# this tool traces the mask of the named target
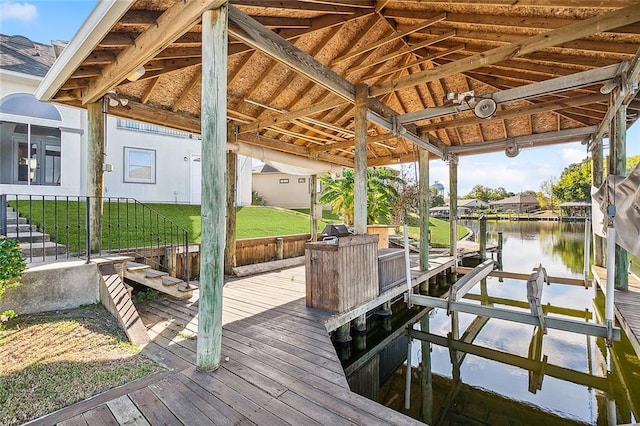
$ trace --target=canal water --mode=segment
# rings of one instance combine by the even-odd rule
[[[367,335],[356,336],[350,346],[338,348],[352,390],[429,424],[436,425],[487,425],[622,424],[640,421],[640,364],[626,336],[609,349],[603,339],[550,329],[545,336],[537,327],[460,313],[448,316],[445,310],[426,311],[416,308],[408,310],[400,303],[395,306],[393,317],[371,317]],[[503,266],[504,271],[527,273],[540,261],[549,275],[578,278],[583,275],[584,224],[548,222],[488,222],[490,242],[497,241],[497,232],[502,231],[504,239]],[[545,310],[549,315],[589,322],[602,322],[604,303],[602,293],[579,286],[553,284],[544,286],[542,301]],[[525,280],[488,278],[485,282],[474,287],[465,301],[528,312]],[[407,322],[413,323],[413,328],[428,333],[412,340],[410,410],[405,410],[406,364],[408,339],[406,329]],[[477,232],[478,222],[468,222],[466,226]]]

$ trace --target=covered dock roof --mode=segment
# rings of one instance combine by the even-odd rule
[[[231,0],[229,10],[229,20],[227,116],[238,129],[235,140],[286,153],[343,166],[354,166],[354,118],[355,84],[368,85],[367,162],[371,167],[415,160],[415,146],[421,146],[437,157],[504,150],[512,157],[523,147],[556,143],[596,140],[607,133],[608,124],[622,102],[628,105],[628,126],[638,118],[640,100],[636,100],[640,38],[640,3],[629,0],[520,0],[443,0],[439,1],[373,0]],[[107,107],[110,114],[200,133],[202,35],[200,22],[203,11],[221,6],[222,0],[124,0],[100,2],[45,78],[38,92],[39,98],[84,108],[112,91],[129,101],[126,106]]]

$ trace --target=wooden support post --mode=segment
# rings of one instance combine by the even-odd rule
[[[421,358],[420,363],[421,369],[420,374],[422,419],[427,424],[432,424],[433,412],[433,387],[431,361],[431,343],[425,340],[421,340]],[[424,315],[420,321],[420,328],[422,332],[429,333],[430,331],[430,319],[429,315]]]
[[[354,234],[367,234],[367,122],[366,118],[368,93],[368,86],[364,84],[357,84],[355,87],[355,114],[354,118],[355,148],[354,196]]]
[[[603,169],[603,143],[602,138],[595,141],[592,151],[591,163],[592,169],[592,186],[598,188],[602,185],[604,176]],[[597,266],[604,267],[604,239],[593,232],[593,242],[594,264]]]
[[[498,249],[497,256],[498,270],[502,271],[503,267],[503,231],[499,231],[498,234]],[[503,282],[501,278],[499,278],[499,282]]]
[[[237,153],[228,150],[226,158],[227,162],[226,166],[227,180],[226,209],[226,233],[224,259],[224,274],[231,275],[236,262],[236,215],[237,211],[236,204],[237,180]],[[235,138],[235,127],[229,123],[227,126],[227,141],[233,142]]]
[[[101,247],[102,213],[104,178],[105,132],[105,122],[104,103],[101,99],[100,101],[93,103],[87,105],[88,121],[88,141],[87,164],[87,194],[89,197],[89,218],[90,247],[86,248],[92,253],[100,253]]]
[[[626,176],[626,125],[627,109],[626,105],[622,104],[616,113],[611,126],[612,132],[610,140],[610,157],[611,173],[620,176]],[[627,290],[628,286],[628,268],[629,266],[627,252],[623,248],[616,244],[615,257],[615,289]]]
[[[419,194],[420,230],[420,271],[427,271],[429,266],[429,153],[426,149],[419,148]]]
[[[318,240],[318,218],[315,213],[316,212],[317,196],[317,175],[314,174],[310,176],[310,223],[311,221],[310,232],[311,236],[310,241],[314,242]]]
[[[480,258],[484,261],[486,258],[487,236],[488,238],[487,231],[487,220],[486,216],[482,215],[479,219],[480,224],[479,235],[479,244]]]
[[[227,4],[217,9],[204,12],[202,18],[202,73],[201,106],[202,150],[202,199],[201,204],[202,232],[198,333],[196,355],[196,368],[201,371],[215,370],[219,365],[221,356],[222,330],[222,308],[224,275],[223,266],[225,235],[221,231],[225,226],[225,206],[226,183],[225,168],[227,130],[226,126],[227,84]]]
[[[391,302],[387,301],[383,303],[383,305],[376,311],[376,315],[382,316],[386,317],[392,315]]]
[[[350,332],[351,326],[350,322],[349,322],[345,324],[344,324],[337,329],[336,328],[335,340],[336,342],[341,343],[346,343],[351,341],[352,339]]]
[[[458,177],[457,173],[458,165],[458,158],[455,154],[449,157],[449,208],[450,230],[450,256],[457,256],[457,187]]]
[[[279,237],[275,239],[276,253],[276,260],[280,260],[284,259],[284,239],[281,237]]]
[[[354,329],[358,332],[366,332],[367,328],[366,321],[366,314],[364,314],[357,317],[354,321]]]

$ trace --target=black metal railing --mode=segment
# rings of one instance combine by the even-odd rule
[[[0,234],[24,242],[23,253],[28,262],[76,258],[83,258],[89,261],[94,255],[116,254],[130,256],[141,259],[155,269],[167,271],[168,256],[182,252],[185,258],[184,269],[179,276],[188,283],[190,279],[189,263],[189,234],[187,230],[152,208],[132,198],[113,197],[63,196],[8,194],[0,194]],[[89,205],[93,202],[102,202],[102,220],[100,241],[100,253],[91,250],[92,235],[91,230],[92,217]]]

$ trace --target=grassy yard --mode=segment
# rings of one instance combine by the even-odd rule
[[[0,374],[0,425],[17,425],[110,389],[162,370],[160,366],[140,353],[138,348],[128,343],[125,335],[109,312],[99,304],[70,310],[20,316],[10,321],[5,330],[0,331],[0,364],[2,368]]]
[[[201,241],[201,227],[200,206],[194,205],[148,203],[144,208],[139,204],[105,203],[103,217],[103,249],[109,248],[158,245],[167,242],[182,243],[182,233],[170,223],[175,223],[179,228],[187,230],[190,242],[197,243]],[[54,240],[69,247],[73,251],[83,251],[85,246],[84,224],[85,220],[85,202],[59,203],[55,206],[53,200],[29,204],[22,202],[16,206],[14,202],[9,203],[19,210],[21,216],[27,217],[31,213],[29,220],[40,228],[44,227]],[[247,206],[237,208],[237,238],[240,239],[309,233],[309,209],[292,210],[270,207]],[[432,246],[447,246],[449,242],[448,222],[431,217],[430,224]],[[318,230],[322,231],[327,224],[340,222],[340,218],[330,211],[323,211],[323,219],[318,222]],[[410,234],[415,238],[419,238],[419,228],[410,226]],[[460,226],[457,234],[461,237],[466,234],[466,229]]]

